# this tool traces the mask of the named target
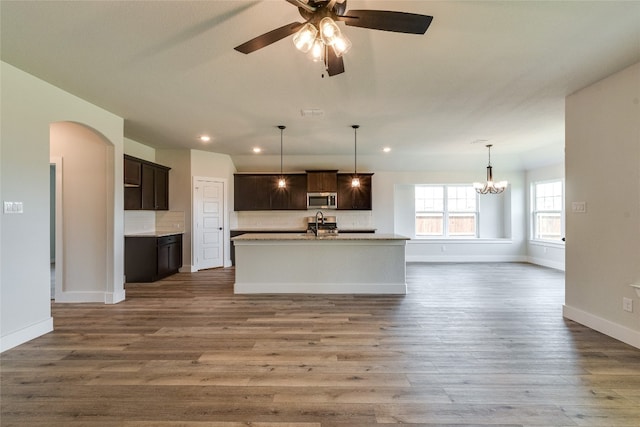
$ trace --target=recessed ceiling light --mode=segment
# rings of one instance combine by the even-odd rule
[[[254,147],[253,150],[254,153],[259,153],[263,150],[259,147]]]
[[[209,142],[211,140],[210,136],[206,135],[201,135],[199,138],[200,141],[203,142]]]
[[[387,153],[391,151],[391,148],[389,147],[384,147],[383,150],[383,152]]]

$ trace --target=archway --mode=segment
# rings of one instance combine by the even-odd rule
[[[114,151],[113,144],[99,132],[92,128],[76,122],[58,122],[50,124],[50,158],[56,158],[64,164],[59,185],[65,190],[61,192],[61,200],[57,202],[56,229],[56,269],[61,268],[60,281],[56,280],[55,302],[112,302],[114,290],[113,274],[114,270],[113,246],[114,242]]]

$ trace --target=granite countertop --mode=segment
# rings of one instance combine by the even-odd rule
[[[269,232],[273,233],[284,232],[284,233],[297,232],[304,233],[307,229],[303,227],[293,227],[289,228],[281,227],[277,228],[261,227],[242,227],[240,228],[231,229],[231,231],[236,232]],[[338,227],[338,231],[347,233],[351,231],[353,232],[362,231],[376,231],[376,228],[370,227]]]
[[[246,234],[232,238],[233,241],[261,241],[268,240],[291,241],[303,241],[326,240],[367,240],[371,241],[380,240],[410,240],[410,238],[395,234],[373,234],[351,233],[342,233],[335,235],[326,235],[317,237],[313,234],[309,233],[292,234],[288,233],[266,233],[264,234]]]
[[[125,237],[164,237],[173,235],[184,234],[184,231],[148,231],[150,232],[145,232],[129,233],[125,234]]]
[[[302,233],[306,231],[306,228],[302,227],[241,227],[237,228],[231,229],[231,231],[248,232],[271,232],[275,233],[280,232],[298,232]]]

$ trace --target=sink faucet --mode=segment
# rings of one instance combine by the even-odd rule
[[[314,232],[317,238],[318,234],[319,226],[319,217],[321,220],[322,225],[324,222],[324,215],[322,211],[317,211],[316,215],[315,216],[315,227]]]

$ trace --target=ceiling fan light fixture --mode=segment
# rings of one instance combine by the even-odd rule
[[[336,38],[334,44],[331,46],[335,53],[337,57],[341,57],[350,50],[352,46],[352,42],[344,35],[340,35],[340,36]]]
[[[310,51],[309,52],[310,58],[315,62],[320,62],[324,60],[324,56],[325,46],[321,39],[317,37],[314,41]]]
[[[320,33],[320,37],[324,44],[328,46],[332,46],[335,42],[341,35],[341,31],[335,22],[329,17],[325,17],[319,22]]]
[[[310,23],[306,23],[293,37],[293,43],[297,49],[304,53],[308,53],[311,49],[318,34],[318,30]]]

